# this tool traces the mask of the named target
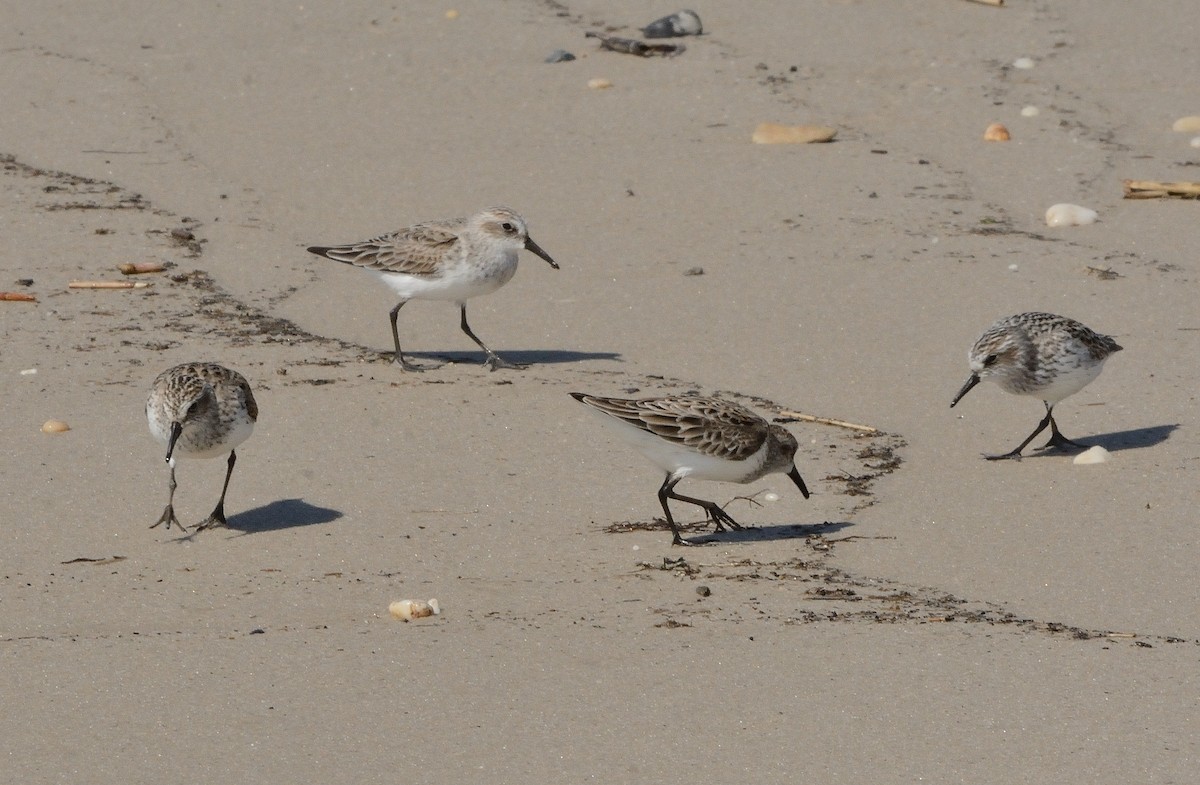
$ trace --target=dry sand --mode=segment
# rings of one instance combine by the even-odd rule
[[[1121,200],[1120,179],[1200,180],[1200,154],[1170,123],[1196,113],[1194,4],[1011,0],[1001,9],[958,0],[696,3],[707,32],[670,60],[603,52],[583,33],[611,26],[619,36],[675,8],[635,2],[129,3],[7,3],[0,40],[3,289],[34,292],[37,304],[0,302],[4,549],[0,562],[0,761],[8,783],[306,782],[1187,783],[1197,778],[1200,638],[1196,408],[1198,203]],[[656,517],[657,472],[600,428],[566,392],[623,393],[697,390],[878,426],[878,437],[795,422],[809,502],[779,475],[749,488],[693,483],[692,493],[716,499],[772,488],[780,501],[729,509],[758,528],[699,549],[672,548]],[[366,274],[304,253],[304,245],[347,241],[500,203],[520,210],[561,271],[528,256],[512,284],[471,304],[472,327],[503,356],[532,363],[528,371],[487,373],[448,304],[412,303],[400,315],[406,350],[458,362],[417,376],[387,365],[389,291]],[[227,503],[231,527],[184,540],[149,526],[166,500],[166,469],[141,412],[149,383],[162,368],[195,358],[222,361],[253,381],[263,416],[242,449]],[[1124,344],[1097,381],[1056,411],[1066,435],[1108,447],[1111,463],[1078,467],[1061,454],[993,465],[979,454],[1014,446],[1041,417],[1041,403],[983,386],[950,411],[971,342],[994,318],[1028,309],[1065,313]],[[225,462],[181,463],[177,508],[185,521],[202,519],[216,498]],[[750,133],[763,121],[834,125],[838,140],[822,146],[754,146]],[[143,291],[67,291],[71,278],[113,278],[126,261],[172,261]],[[1098,209],[1097,225],[1049,230],[1041,217],[1057,201]],[[389,601],[437,596],[444,614],[407,625],[388,618]],[[991,122],[1007,124],[1012,142],[982,142]],[[51,437],[38,429],[53,416],[73,429]],[[558,47],[576,53],[576,62],[542,63]]]

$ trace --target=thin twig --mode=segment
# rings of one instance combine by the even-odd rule
[[[868,433],[879,433],[878,429],[874,427],[832,418],[825,418],[784,409],[779,411],[780,416],[804,421],[836,426],[860,431]]]
[[[68,287],[74,289],[136,289],[145,288],[151,286],[150,282],[136,281],[85,281],[77,280],[69,282]]]

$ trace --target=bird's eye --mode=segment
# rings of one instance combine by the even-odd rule
[[[989,367],[995,364],[999,357],[995,354],[990,354],[984,358],[983,363],[984,367]]]
[[[507,233],[511,234],[515,233],[516,229],[513,223],[509,222],[503,222],[501,225],[503,230]]]

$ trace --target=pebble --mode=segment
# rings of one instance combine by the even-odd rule
[[[772,491],[764,494],[764,501],[769,502],[775,502],[779,500],[781,496],[777,493]]]
[[[1196,148],[1200,148],[1200,136],[1192,138],[1189,143],[1191,147]]]
[[[1011,137],[1007,128],[1002,123],[992,123],[985,129],[984,138],[985,141],[999,142],[1009,141]]]
[[[1072,463],[1075,465],[1086,465],[1104,463],[1109,462],[1111,453],[1101,446],[1097,445],[1074,457]]]
[[[1026,117],[1034,117],[1039,115],[1040,111],[1037,106],[1029,105],[1022,108],[1020,112],[1021,116]]]
[[[1035,62],[1032,58],[1026,57],[1021,57],[1012,62],[1012,67],[1023,70],[1028,70],[1035,67]]]
[[[593,78],[588,81],[587,85],[589,89],[595,90],[610,89],[613,85],[611,81],[605,78]]]
[[[646,38],[657,38],[678,37],[692,35],[701,35],[703,27],[700,18],[693,10],[683,10],[659,19],[642,28],[641,31]]]
[[[1045,214],[1045,223],[1050,227],[1088,225],[1097,221],[1099,215],[1095,210],[1077,205],[1066,203],[1059,203],[1048,208]]]
[[[63,421],[51,419],[46,421],[41,427],[41,431],[47,434],[62,433],[70,430],[69,425]]]
[[[752,136],[752,141],[757,144],[796,144],[829,142],[836,136],[837,130],[831,127],[812,125],[803,125],[791,126],[774,123],[762,123],[757,126]]]
[[[684,271],[683,275],[688,276],[697,276],[704,275],[704,271],[703,267],[698,266],[694,266],[689,268]]]
[[[1200,131],[1200,116],[1189,116],[1180,118],[1173,123],[1172,130],[1176,132],[1188,133],[1192,133]]]

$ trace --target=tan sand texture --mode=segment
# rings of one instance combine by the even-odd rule
[[[1198,202],[1122,199],[1122,180],[1195,181],[1199,151],[1171,123],[1196,113],[1194,8],[1191,2],[910,0],[691,4],[704,26],[674,57],[602,51],[587,30],[625,37],[676,8],[634,2],[160,3],[135,0],[86,4],[7,3],[0,28],[1,289],[37,298],[0,301],[1,503],[0,780],[16,783],[306,782],[407,783],[1182,783],[1196,780],[1200,599],[1196,411]],[[575,390],[603,395],[725,394],[771,418],[786,410],[873,427],[876,433],[787,417],[811,500],[780,474],[748,486],[683,481],[678,490],[723,503],[747,528],[697,548],[672,547],[654,494],[663,477],[567,395]],[[500,354],[530,368],[488,373],[450,303],[410,302],[398,318],[405,353],[453,363],[415,375],[389,365],[391,292],[370,273],[308,254],[306,246],[354,241],[423,221],[470,214],[493,204],[516,208],[560,271],[524,252],[514,280],[470,305],[471,326]],[[225,506],[230,526],[188,537],[148,527],[166,504],[168,471],[142,411],[151,380],[170,365],[215,360],[248,378],[261,411],[253,436],[241,446]],[[1067,452],[991,464],[980,455],[1012,448],[1044,414],[1040,402],[983,384],[951,411],[972,341],[998,317],[1035,309],[1071,316],[1123,345],[1095,382],[1054,408],[1064,433],[1110,452],[1108,463],[1076,466]],[[198,523],[218,499],[225,461],[180,461],[175,507],[183,523]],[[826,145],[754,145],[760,123],[836,127]],[[1059,202],[1097,210],[1094,225],[1047,228],[1044,211]],[[392,620],[389,603],[436,597],[440,615]],[[149,283],[137,289],[69,289],[71,280]],[[986,143],[980,130],[1000,121],[1012,141]],[[165,270],[124,276],[118,266],[158,263]],[[558,48],[578,59],[543,63]]]

